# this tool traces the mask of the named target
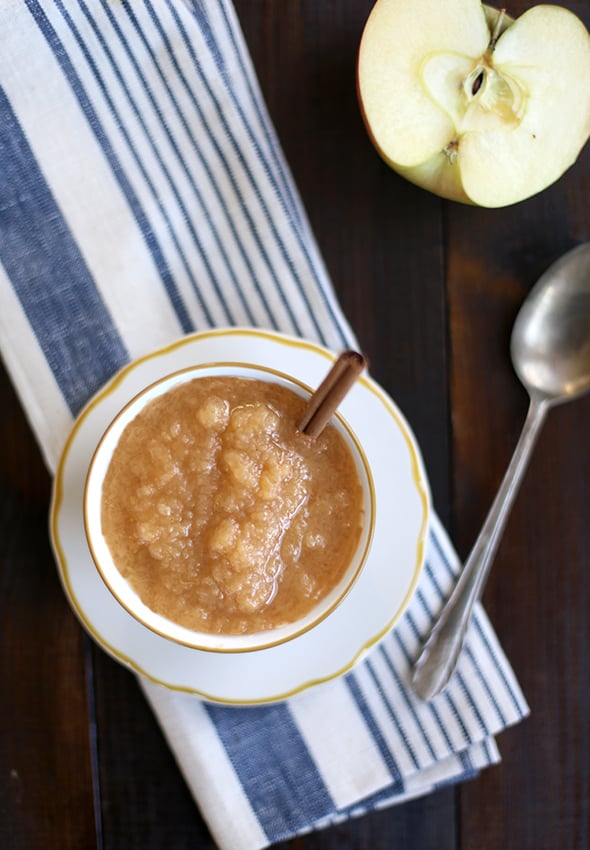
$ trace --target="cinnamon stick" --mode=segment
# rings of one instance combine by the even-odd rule
[[[297,429],[311,437],[317,437],[326,425],[360,374],[366,366],[366,361],[364,355],[352,350],[346,350],[339,356],[322,382],[310,398],[303,414],[297,424]]]

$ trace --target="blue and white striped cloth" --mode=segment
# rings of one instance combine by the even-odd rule
[[[54,470],[76,413],[123,364],[194,329],[233,324],[270,327],[319,341],[336,351],[355,341],[338,305],[264,107],[230,0],[0,0],[0,349],[50,469]],[[416,700],[405,684],[410,662],[457,574],[458,560],[435,516],[423,578],[404,621],[351,673],[281,704],[252,708],[222,707],[142,681],[142,685],[219,847],[249,850],[427,792],[443,784],[469,777],[498,760],[494,735],[527,714],[527,705],[482,609],[478,610],[457,675],[446,693],[427,705]]]

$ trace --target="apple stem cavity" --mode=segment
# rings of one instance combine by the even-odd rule
[[[488,49],[491,54],[494,50],[496,45],[502,31],[502,27],[506,13],[506,9],[503,8],[499,10],[497,18],[489,45]]]

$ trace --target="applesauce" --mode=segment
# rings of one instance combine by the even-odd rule
[[[117,568],[149,608],[188,629],[219,634],[244,634],[273,628],[300,619],[338,583],[348,566],[358,544],[364,522],[362,489],[353,457],[341,434],[330,424],[313,440],[295,428],[306,402],[287,387],[254,379],[224,376],[196,378],[179,385],[151,401],[126,427],[114,451],[104,482],[101,513],[103,533]]]

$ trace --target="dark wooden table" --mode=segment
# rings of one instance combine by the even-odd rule
[[[462,555],[467,553],[503,474],[525,416],[526,398],[507,357],[510,329],[520,303],[537,277],[563,252],[590,237],[590,145],[566,177],[537,197],[505,210],[474,209],[442,201],[404,182],[383,164],[370,145],[361,121],[355,95],[354,57],[371,0],[238,0],[236,5],[267,101],[341,302],[371,362],[373,373],[403,408],[421,443],[437,509]],[[50,481],[6,374],[2,370],[0,382],[0,844],[1,850],[150,850],[215,847],[132,675],[102,654],[83,633],[63,597],[48,544],[47,521]],[[590,838],[590,397],[551,412],[508,526],[485,596],[486,607],[531,705],[532,717],[499,737],[503,761],[470,783],[280,846],[292,850],[320,848],[434,850],[589,850]],[[590,0],[571,0],[568,5],[590,26]],[[526,5],[517,1],[509,11],[518,14]]]

